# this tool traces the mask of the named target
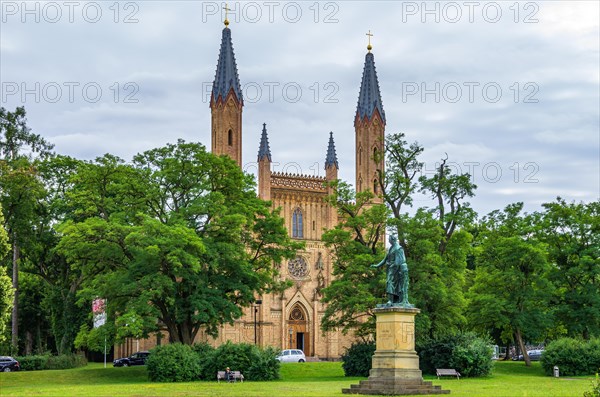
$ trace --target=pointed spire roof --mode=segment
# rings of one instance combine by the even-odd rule
[[[224,101],[231,90],[233,90],[233,94],[236,95],[237,99],[240,103],[243,103],[243,99],[232,42],[231,35],[231,30],[227,27],[225,27],[222,32],[222,39],[217,67],[216,72],[215,79],[213,83],[212,94],[212,99],[216,102],[220,99]]]
[[[263,127],[260,144],[258,154],[258,161],[260,161],[266,158],[270,162],[272,161],[271,156],[266,127],[266,123],[263,123]]]
[[[325,169],[326,169],[331,166],[335,166],[337,170],[339,167],[337,157],[334,140],[333,137],[333,132],[330,132],[330,136],[329,141],[326,158],[325,165]]]
[[[369,51],[366,55],[362,79],[357,108],[357,114],[361,119],[365,117],[371,119],[376,109],[377,109],[385,125],[386,119],[382,103],[377,75],[374,62],[374,55]]]

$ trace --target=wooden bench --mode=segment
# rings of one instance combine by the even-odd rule
[[[242,382],[243,382],[244,378],[243,373],[242,375],[240,371],[231,371],[231,377],[230,382],[235,382],[238,380]],[[217,381],[220,383],[221,380],[227,380],[225,377],[225,371],[218,371],[217,374]]]
[[[440,376],[456,376],[457,379],[460,379],[460,373],[454,369],[436,369],[436,373],[438,380]]]

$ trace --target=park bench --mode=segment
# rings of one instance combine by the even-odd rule
[[[243,382],[244,378],[243,373],[242,375],[240,371],[231,371],[231,378],[230,382],[234,382],[238,380],[242,382]],[[220,384],[221,379],[222,380],[227,380],[225,377],[225,371],[218,371],[217,374],[217,379]]]
[[[456,376],[457,379],[460,379],[460,373],[454,369],[436,369],[436,374],[439,380],[440,375],[441,376]]]

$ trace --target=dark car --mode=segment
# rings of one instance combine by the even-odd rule
[[[145,365],[146,360],[150,353],[147,351],[140,351],[142,352],[137,352],[132,355],[128,357],[122,358],[117,359],[113,361],[113,367],[125,367],[137,365]]]
[[[20,365],[18,361],[13,358],[9,356],[0,356],[0,371],[3,372],[7,372],[16,371],[20,370]]]

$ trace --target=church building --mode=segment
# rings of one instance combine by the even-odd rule
[[[212,342],[216,345],[228,341],[254,343],[255,339],[260,346],[274,346],[282,349],[291,348],[303,350],[306,355],[325,359],[339,358],[354,339],[352,335],[343,335],[340,331],[323,333],[320,328],[325,306],[320,302],[322,289],[332,281],[332,255],[320,239],[324,229],[334,228],[338,222],[338,211],[326,202],[326,197],[332,193],[326,182],[337,180],[339,169],[333,133],[323,132],[323,152],[325,160],[325,177],[271,172],[271,162],[278,156],[270,151],[267,125],[263,123],[261,138],[258,144],[258,194],[260,198],[271,201],[274,208],[280,208],[290,237],[305,241],[305,247],[295,258],[286,263],[279,264],[281,277],[293,281],[293,286],[281,294],[263,295],[258,304],[246,311],[245,315],[232,326],[223,326],[218,338]],[[232,41],[232,32],[225,20],[215,79],[213,85],[210,104],[212,116],[211,128],[212,152],[219,155],[226,154],[242,166],[242,145],[243,141],[242,116],[244,103]],[[384,167],[383,159],[377,163],[373,160],[383,149],[384,132],[386,123],[373,56],[369,43],[364,66],[357,108],[354,117],[355,133],[356,191],[370,190],[377,193],[377,170]],[[278,161],[291,161],[287,158]]]
[[[329,360],[338,359],[355,339],[353,335],[343,335],[341,331],[323,333],[320,328],[325,308],[321,301],[323,288],[332,282],[332,254],[320,239],[324,230],[334,228],[338,222],[338,211],[325,201],[332,192],[326,182],[337,180],[339,169],[333,133],[324,131],[322,148],[325,161],[325,177],[272,172],[271,165],[273,159],[288,161],[292,159],[278,159],[270,150],[267,124],[250,128],[262,128],[261,142],[256,142],[258,149],[258,197],[272,202],[273,208],[280,208],[286,227],[291,238],[304,241],[306,247],[297,253],[297,257],[285,263],[278,264],[281,278],[293,281],[293,286],[280,294],[263,295],[232,325],[222,326],[216,339],[200,331],[196,338],[197,342],[206,341],[215,346],[230,341],[237,343],[255,343],[262,347],[271,346],[282,349],[302,349],[307,357]],[[211,148],[213,154],[230,156],[242,168],[242,145],[243,141],[242,116],[244,103],[229,23],[226,18],[210,102],[211,116]],[[383,151],[384,133],[386,121],[381,98],[371,45],[368,44],[357,106],[354,116],[355,136],[356,192],[368,190],[377,194],[377,170],[384,167],[383,160],[376,163],[377,153]],[[130,340],[117,348],[116,354],[126,355],[138,349],[151,348],[150,340],[136,341]],[[374,202],[382,202],[379,197]]]

